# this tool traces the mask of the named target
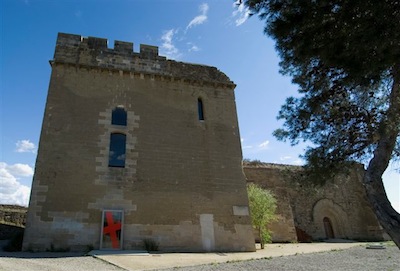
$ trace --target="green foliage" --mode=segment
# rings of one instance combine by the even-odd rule
[[[86,251],[87,253],[93,250],[94,250],[94,246],[92,244],[88,244],[87,246],[86,244]]]
[[[265,32],[276,41],[276,47],[281,59],[281,74],[292,76],[292,82],[298,85],[300,96],[288,98],[279,113],[278,118],[285,121],[282,128],[275,131],[274,135],[280,140],[289,140],[293,145],[303,140],[310,144],[303,157],[307,160],[306,171],[311,179],[328,180],[344,168],[348,168],[352,160],[368,164],[362,180],[368,198],[380,223],[400,249],[400,215],[392,207],[386,196],[381,177],[387,168],[391,159],[400,159],[400,0],[334,0],[330,1],[276,0],[242,0],[253,14],[258,14],[266,23]]]
[[[263,165],[263,162],[259,161],[261,160],[253,159],[253,160],[246,158],[247,159],[243,159],[243,164],[246,165],[255,166],[259,165]]]
[[[304,65],[311,65],[318,66],[319,63],[326,67],[337,68],[335,76],[344,76],[348,75],[357,80],[361,78],[367,79],[363,82],[369,85],[370,80],[379,80],[380,76],[399,61],[400,51],[399,45],[400,35],[399,31],[400,19],[400,3],[396,0],[384,0],[380,1],[368,0],[305,1],[299,0],[290,1],[282,0],[248,0],[244,2],[254,14],[258,14],[266,23],[265,32],[276,40],[278,51],[283,59],[282,68],[285,73],[296,74],[298,69],[302,69]]]
[[[159,247],[159,244],[154,240],[150,238],[146,238],[142,240],[143,244],[143,248],[147,251],[149,252],[152,251],[158,251]]]
[[[46,249],[47,252],[55,252],[59,253],[68,252],[70,251],[70,248],[66,247],[55,247],[53,243],[51,243],[50,248],[51,249]]]
[[[303,157],[308,163],[306,170],[316,176],[325,175],[327,179],[338,171],[349,165],[350,161],[366,162],[371,159],[380,142],[387,140],[389,145],[385,145],[385,152],[394,158],[400,158],[400,93],[399,89],[400,79],[400,16],[400,2],[396,0],[347,0],[325,1],[245,0],[244,3],[253,14],[258,14],[266,23],[265,32],[276,41],[276,47],[281,59],[281,72],[292,77],[294,83],[298,85],[302,97],[289,97],[279,112],[278,119],[285,120],[283,128],[275,131],[274,135],[280,140],[288,140],[294,145],[303,140],[311,143]]]
[[[253,227],[259,231],[262,248],[264,244],[270,242],[271,238],[271,234],[267,227],[267,223],[274,221],[276,218],[275,210],[276,212],[276,200],[271,192],[262,188],[255,184],[251,183],[247,186],[248,197]]]

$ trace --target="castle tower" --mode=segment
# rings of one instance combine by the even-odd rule
[[[116,41],[113,49],[108,48],[106,39],[59,33],[54,58],[51,62],[52,70],[32,188],[23,248],[35,250],[58,249],[84,250],[88,247],[99,249],[143,249],[143,239],[158,244],[161,251],[255,251],[254,240],[248,206],[245,180],[242,170],[240,141],[234,95],[235,84],[223,73],[213,67],[173,61],[158,55],[158,47],[140,44],[140,53],[134,52],[132,43]]]

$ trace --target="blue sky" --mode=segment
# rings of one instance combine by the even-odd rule
[[[0,6],[1,19],[0,76],[0,203],[11,203],[27,205],[32,179],[51,69],[48,62],[53,56],[57,33],[62,32],[109,39],[109,47],[113,46],[113,40],[132,41],[137,52],[140,44],[158,45],[160,54],[174,60],[215,66],[228,75],[237,85],[235,92],[243,152],[244,158],[257,159],[266,162],[300,165],[303,161],[298,157],[302,152],[304,146],[291,147],[289,143],[277,142],[271,133],[283,123],[276,120],[276,115],[285,98],[291,95],[296,95],[296,86],[292,85],[289,78],[279,74],[279,59],[275,50],[273,41],[263,34],[263,23],[255,17],[249,19],[246,9],[234,5],[233,1],[213,0],[204,1],[190,0],[143,0],[131,1],[77,0],[43,1],[25,0],[2,0]],[[400,211],[400,175],[394,169],[400,167],[398,163],[390,166],[384,176],[384,181],[388,196],[395,208]]]

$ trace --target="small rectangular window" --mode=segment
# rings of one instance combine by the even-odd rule
[[[113,125],[117,125],[126,126],[127,124],[127,112],[123,109],[125,108],[117,107],[112,111],[112,123]]]
[[[199,97],[198,102],[198,119],[200,120],[204,120],[204,117],[203,104],[202,100]]]

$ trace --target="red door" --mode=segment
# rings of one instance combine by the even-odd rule
[[[122,249],[122,235],[123,215],[123,211],[117,210],[103,210],[103,218],[101,238],[100,247],[102,249]]]

